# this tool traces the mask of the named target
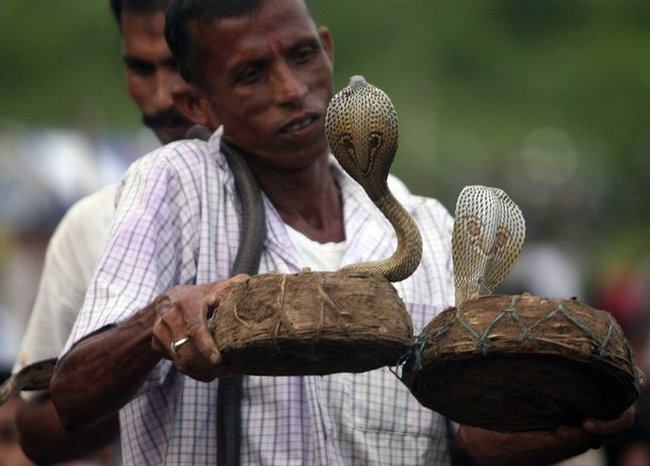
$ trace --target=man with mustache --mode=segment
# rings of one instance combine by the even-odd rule
[[[117,185],[111,185],[79,201],[70,209],[57,228],[49,244],[39,289],[15,370],[33,362],[59,356],[80,309],[97,262],[109,233],[114,213],[114,202]],[[172,97],[173,88],[184,83],[178,72],[176,62],[167,45],[164,35],[165,12],[170,0],[111,0],[110,4],[122,37],[122,56],[126,70],[126,85],[130,96],[142,113],[143,124],[151,129],[163,144],[183,138],[192,124],[175,108]],[[92,454],[94,450],[110,443],[118,433],[118,416],[113,416],[86,430],[72,434],[63,429],[47,394],[40,394],[39,398],[22,401],[17,418],[23,448],[29,456],[40,464],[58,462]],[[96,460],[113,464],[104,447]]]
[[[239,220],[233,177],[221,148],[222,140],[237,148],[249,165],[265,195],[266,234],[259,272],[297,273],[304,267],[335,270],[341,265],[387,257],[395,233],[360,187],[330,158],[324,128],[326,110],[332,94],[333,41],[327,28],[317,26],[304,0],[175,0],[167,13],[167,39],[187,83],[174,94],[179,109],[195,122],[217,130],[209,141],[184,141],[170,144],[136,161],[124,178],[111,236],[51,387],[54,402],[66,428],[80,429],[119,411],[126,464],[213,464],[222,451],[217,432],[218,393],[231,370],[223,361],[208,327],[208,310],[219,304],[229,285],[243,277],[229,278],[238,238]],[[338,373],[325,376],[277,377],[246,376],[241,401],[241,464],[288,465],[443,465],[449,461],[443,418],[421,406],[387,368],[358,374]],[[602,442],[631,425],[630,412],[613,421],[593,421],[555,433],[504,434],[459,426],[460,441],[477,463],[488,465],[541,465],[573,455]],[[400,199],[421,229],[424,248],[421,265],[411,277],[394,284],[418,326],[454,302],[451,263],[451,216],[437,201],[407,194]]]
[[[161,143],[165,144],[177,140],[177,139],[173,133],[179,129],[187,128],[188,120],[174,107],[168,110],[164,110],[156,114],[142,114],[142,123],[156,133]]]

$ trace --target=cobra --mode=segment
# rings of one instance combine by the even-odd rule
[[[395,109],[391,101],[383,91],[370,84],[361,76],[352,76],[348,85],[335,95],[330,102],[326,115],[325,130],[332,152],[345,171],[361,185],[370,198],[391,224],[395,230],[397,238],[397,247],[390,259],[352,264],[339,269],[343,271],[354,271],[381,275],[392,282],[401,281],[412,275],[419,265],[422,257],[422,239],[417,225],[408,213],[392,194],[388,188],[387,177],[398,147],[398,121]]]
[[[477,185],[464,187],[457,200],[452,238],[452,246],[456,307],[460,307],[472,298],[483,295],[489,295],[495,290],[507,275],[522,249],[526,234],[525,221],[521,210],[503,190],[493,187]]]

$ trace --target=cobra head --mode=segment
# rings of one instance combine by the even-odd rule
[[[389,97],[380,89],[368,83],[363,76],[351,76],[348,86],[339,91],[331,100],[327,110],[325,126],[326,133],[332,152],[346,172],[362,186],[373,200],[386,191],[386,180],[397,150],[398,140],[398,123],[396,111]]]
[[[452,247],[456,300],[456,307],[460,307],[470,298],[480,295],[491,294],[505,278],[520,253],[525,237],[525,222],[520,209],[503,190],[491,187],[475,185],[463,188],[457,201],[452,239]]]

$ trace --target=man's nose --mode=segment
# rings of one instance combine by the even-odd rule
[[[170,109],[174,104],[172,94],[174,88],[179,82],[178,74],[166,71],[159,71],[156,76],[155,90],[153,94],[152,103],[156,110],[156,112]]]
[[[277,103],[283,105],[283,104],[300,102],[305,96],[308,90],[307,86],[290,66],[283,62],[277,66],[273,74],[273,79],[274,91]]]

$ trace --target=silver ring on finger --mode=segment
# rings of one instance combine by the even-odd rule
[[[170,346],[170,350],[173,355],[176,356],[180,347],[190,340],[190,336],[186,336],[178,340],[171,342]]]

